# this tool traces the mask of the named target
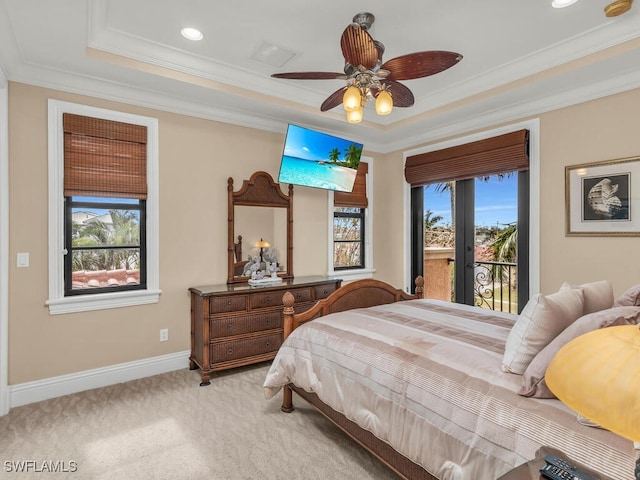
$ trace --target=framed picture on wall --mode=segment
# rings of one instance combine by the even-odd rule
[[[640,236],[640,157],[625,158],[570,166],[565,166],[566,236],[599,236],[603,235],[618,236]]]

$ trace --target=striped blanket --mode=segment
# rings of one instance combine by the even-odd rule
[[[292,383],[307,391],[316,393],[321,400],[389,444],[396,450],[442,480],[493,480],[518,465],[533,458],[538,448],[544,445],[559,449],[572,459],[618,480],[633,480],[635,456],[632,442],[604,430],[579,424],[574,413],[558,400],[527,398],[517,395],[522,376],[500,371],[506,338],[517,316],[434,300],[411,300],[386,305],[337,313],[311,321],[294,330],[281,347],[265,379],[265,395],[271,399],[285,384]]]

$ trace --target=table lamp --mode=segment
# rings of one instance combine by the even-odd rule
[[[259,248],[260,250],[260,254],[259,252],[260,258],[260,264],[264,263],[263,258],[263,254],[264,248],[266,248],[270,247],[270,244],[266,241],[264,241],[261,237],[260,241],[256,242],[255,247]]]
[[[623,437],[636,442],[640,442],[640,329],[638,325],[624,325],[604,328],[587,333],[578,337],[565,345],[556,355],[545,372],[546,384],[556,397],[576,412],[606,429]],[[636,461],[635,478],[640,480],[640,458]]]

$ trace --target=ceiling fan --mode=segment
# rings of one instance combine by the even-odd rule
[[[355,15],[351,24],[347,26],[341,37],[340,44],[345,61],[344,73],[322,72],[297,72],[272,74],[273,78],[308,80],[343,79],[347,81],[347,85],[332,93],[321,105],[321,111],[327,111],[343,103],[349,123],[358,123],[362,120],[363,108],[369,99],[376,98],[376,112],[381,115],[389,114],[393,107],[411,107],[415,100],[411,90],[398,81],[420,78],[439,73],[451,67],[463,58],[459,53],[444,51],[426,51],[411,53],[394,58],[383,63],[384,46],[380,41],[374,40],[368,32],[375,19],[374,14],[363,12]]]

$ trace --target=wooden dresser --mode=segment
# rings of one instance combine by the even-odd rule
[[[191,299],[191,344],[190,369],[201,368],[201,386],[210,385],[210,377],[213,372],[273,359],[283,340],[283,312],[282,297],[287,290],[295,296],[294,310],[299,313],[309,308],[318,300],[325,298],[341,286],[342,279],[323,277],[297,277],[269,286],[250,286],[246,284],[225,284],[189,288]]]

